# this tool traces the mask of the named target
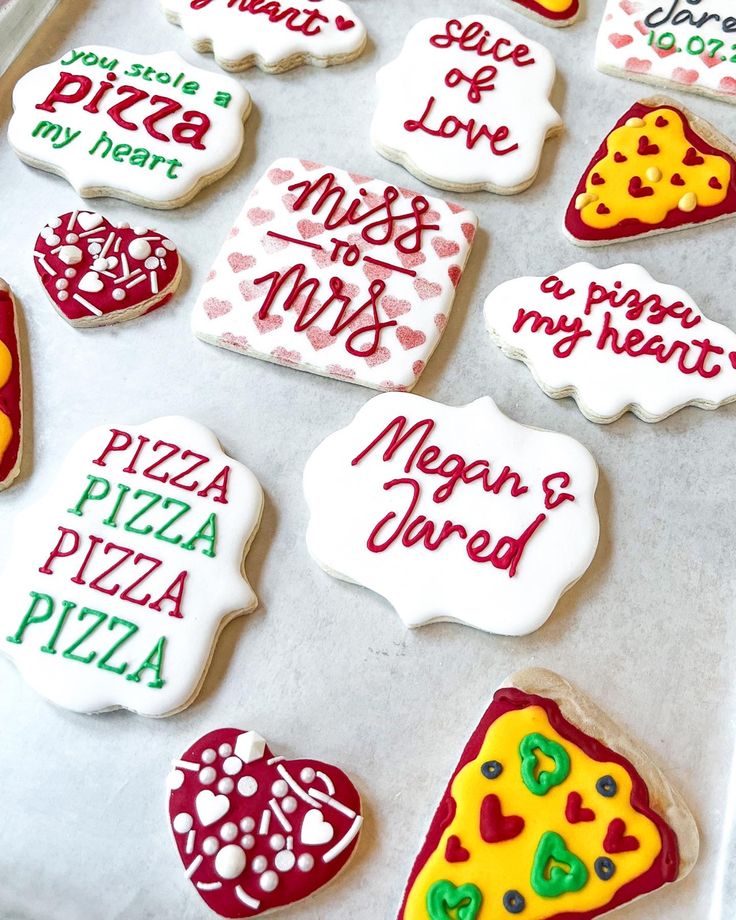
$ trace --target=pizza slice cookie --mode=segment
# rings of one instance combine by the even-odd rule
[[[436,812],[409,879],[398,920],[492,920],[514,915],[531,920],[591,920],[687,875],[696,861],[699,841],[696,824],[685,804],[650,760],[621,734],[620,730],[563,679],[549,671],[538,669],[519,672],[497,693],[465,749]]]
[[[625,113],[605,139],[583,175],[568,206],[565,218],[565,229],[575,243],[586,246],[595,246],[715,221],[736,213],[736,145],[721,135],[709,124],[667,98],[654,97],[637,102]]]
[[[0,277],[0,492],[8,487],[19,474],[22,452],[22,382],[20,349],[16,308],[12,294],[7,284]]]
[[[581,10],[579,0],[505,0],[507,5],[537,21],[553,27],[564,27],[573,24],[578,18]]]

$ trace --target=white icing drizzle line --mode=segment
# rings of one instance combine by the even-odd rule
[[[287,833],[292,831],[293,829],[291,824],[284,814],[277,801],[273,798],[268,802],[277,819]]]
[[[350,818],[354,818],[357,814],[352,810],[335,799],[316,789],[310,787],[309,793],[321,802],[330,805],[338,811]]]
[[[127,256],[124,252],[121,256],[121,260],[123,267],[124,273],[124,277],[127,278],[131,275],[129,265],[127,258]]]
[[[328,852],[323,855],[322,859],[324,863],[328,863],[332,861],[346,849],[357,835],[361,827],[363,818],[360,816],[356,816],[350,828],[343,838],[331,848]]]
[[[158,277],[156,271],[151,271],[150,276],[150,282],[152,293],[156,294],[159,292],[158,281]]]
[[[270,824],[271,813],[267,808],[262,814],[259,829],[259,835],[266,835],[268,832]]]
[[[115,238],[115,233],[113,230],[109,235],[99,255],[100,258],[105,258],[110,247],[112,243]]]
[[[260,906],[260,901],[248,895],[240,885],[236,885],[235,892],[240,901],[248,907],[254,910],[258,909]]]
[[[190,864],[186,871],[186,877],[191,878],[195,872],[196,872],[203,860],[203,857],[198,854]]]
[[[102,316],[102,311],[97,308],[84,298],[77,293],[74,293],[72,296],[75,300],[82,304],[85,308],[95,315]]]
[[[120,249],[122,241],[122,237],[117,237],[115,241],[114,247],[114,251],[116,254],[120,252]]]
[[[141,272],[140,276],[136,278],[132,281],[125,285],[127,289],[130,288],[145,280],[145,275]]]
[[[277,770],[291,788],[301,799],[309,804],[313,807],[320,808],[322,807],[319,802],[314,799],[303,790],[288,772],[283,765],[279,764]]]
[[[183,769],[194,771],[199,771],[199,764],[197,763],[181,760],[174,760],[170,763],[173,767],[177,767]]]
[[[67,228],[68,231],[72,231],[74,229],[79,212],[78,210],[75,210],[71,213],[69,222]]]
[[[271,765],[282,761],[285,759],[284,756],[275,756],[267,761],[267,765]]]
[[[287,837],[286,845],[286,849],[290,851],[293,850],[293,835],[292,837],[291,835]]]
[[[320,778],[323,782],[330,796],[334,796],[336,790],[331,780],[324,772],[320,771],[316,771],[316,776]]]
[[[95,227],[80,234],[79,233],[80,239],[90,237],[95,233],[99,232],[99,227]],[[90,239],[89,242],[102,242],[104,239],[104,237],[99,237],[95,239]]]
[[[186,843],[185,852],[190,855],[194,849],[194,845],[196,837],[196,831],[192,829],[189,832]]]
[[[196,887],[200,890],[209,891],[218,889],[222,887],[222,882],[214,882],[209,883],[199,882],[196,883]]]
[[[34,255],[38,260],[40,264],[50,275],[55,276],[58,274],[46,261],[42,254],[34,251]]]

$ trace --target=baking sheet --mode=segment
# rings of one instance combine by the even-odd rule
[[[730,920],[736,912],[734,816],[736,812],[736,695],[733,685],[736,513],[736,405],[710,413],[690,408],[653,427],[631,417],[601,428],[585,420],[571,400],[553,401],[542,393],[523,364],[506,359],[485,333],[481,303],[492,286],[517,275],[549,273],[587,255],[564,239],[560,226],[568,198],[595,147],[623,111],[650,88],[596,73],[591,58],[603,0],[588,2],[582,21],[569,29],[549,29],[491,0],[352,0],[372,37],[365,54],[353,64],[326,70],[301,68],[279,77],[252,70],[240,75],[255,99],[243,154],[234,170],[179,212],[149,212],[105,198],[93,204],[111,218],[144,220],[168,233],[180,246],[188,267],[179,293],[169,306],[127,326],[81,332],[56,317],[35,276],[31,252],[37,231],[49,217],[77,207],[78,197],[64,181],[21,165],[4,140],[12,86],[23,72],[85,42],[116,44],[146,53],[175,48],[190,62],[214,70],[212,58],[195,55],[182,32],[166,22],[155,0],[64,0],[0,82],[1,274],[11,283],[26,319],[33,401],[22,478],[0,498],[0,558],[8,551],[12,519],[45,491],[61,456],[86,429],[105,422],[139,422],[164,413],[187,413],[219,434],[226,450],[252,468],[268,493],[263,523],[248,559],[248,573],[262,604],[257,612],[226,627],[199,699],[180,715],[156,722],[122,712],[88,718],[56,709],[27,688],[9,661],[0,657],[0,917],[22,920],[212,916],[185,879],[166,825],[164,780],[170,760],[202,733],[221,725],[258,729],[281,754],[322,757],[346,768],[364,795],[367,820],[361,846],[346,873],[311,900],[283,914],[306,920],[391,920],[430,817],[465,741],[504,675],[529,664],[551,667],[574,681],[648,749],[689,801],[703,833],[702,858],[689,879],[620,912],[630,920]],[[368,135],[377,67],[395,57],[410,26],[423,16],[481,12],[499,15],[552,50],[560,71],[552,99],[567,125],[563,136],[546,143],[540,174],[531,190],[510,199],[480,193],[462,197],[480,215],[481,227],[448,329],[415,392],[456,405],[489,393],[515,420],[572,434],[590,449],[600,464],[601,543],[593,565],[539,632],[524,638],[499,638],[447,623],[408,632],[383,599],[325,575],[308,557],[304,541],[307,516],[300,480],[306,457],[322,438],[351,419],[371,391],[231,354],[193,340],[188,328],[196,291],[253,182],[276,156],[297,155],[418,188],[421,184],[371,150]],[[736,326],[733,220],[693,230],[599,249],[590,256],[600,266],[639,260],[654,276],[687,289],[711,319]],[[736,107],[686,94],[671,94],[736,138]]]

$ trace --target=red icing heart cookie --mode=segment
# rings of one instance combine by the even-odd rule
[[[229,728],[212,731],[193,744],[174,764],[168,779],[170,820],[174,839],[188,878],[209,907],[224,918],[252,918],[308,897],[335,877],[349,861],[357,845],[362,823],[360,796],[349,778],[335,766],[311,760],[289,760],[273,755],[263,738],[254,732]]]
[[[70,324],[80,326],[96,326],[120,322],[135,318],[166,303],[178,287],[181,274],[181,260],[174,243],[158,232],[141,227],[132,228],[126,223],[115,226],[97,212],[73,211],[51,220],[42,230],[35,244],[34,261],[48,296],[56,309]]]
[[[20,353],[16,309],[12,295],[6,283],[0,277],[0,491],[8,487],[18,474],[20,466],[22,446],[22,405]]]

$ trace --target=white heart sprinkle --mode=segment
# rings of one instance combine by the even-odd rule
[[[213,824],[225,815],[229,809],[230,805],[229,799],[224,795],[216,795],[210,790],[204,790],[197,794],[195,803],[198,816],[203,825],[206,826]]]
[[[77,221],[85,231],[94,229],[104,222],[104,218],[101,214],[94,212],[80,212],[77,216]]]
[[[324,819],[321,811],[317,809],[310,809],[304,817],[300,834],[301,843],[308,845],[320,845],[328,843],[332,838],[334,834],[334,829],[332,825]]]
[[[105,286],[96,271],[89,271],[81,278],[78,284],[78,289],[85,292],[92,293],[100,292]]]

